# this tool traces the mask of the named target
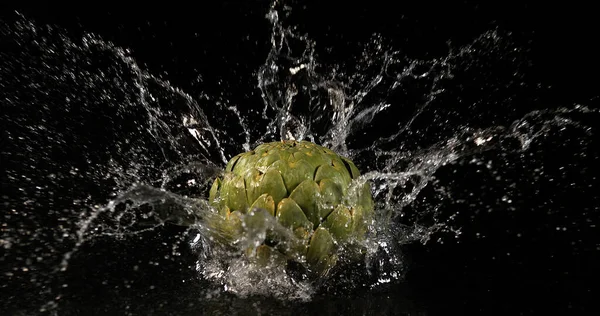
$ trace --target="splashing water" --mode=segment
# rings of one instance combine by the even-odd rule
[[[447,56],[426,60],[411,59],[396,51],[379,36],[374,36],[353,65],[319,63],[316,43],[306,35],[299,35],[279,16],[288,12],[272,8],[267,15],[272,27],[270,51],[256,78],[263,104],[259,117],[249,116],[240,108],[206,94],[195,96],[144,70],[129,52],[90,33],[75,41],[56,28],[36,26],[24,18],[14,25],[3,25],[2,36],[11,47],[2,52],[0,67],[3,110],[2,124],[7,127],[7,142],[2,151],[8,188],[3,195],[4,220],[1,239],[3,275],[11,285],[33,287],[49,301],[42,309],[56,308],[68,283],[64,283],[72,261],[98,243],[108,240],[129,241],[155,234],[166,227],[165,218],[196,223],[181,231],[170,245],[169,262],[174,263],[188,248],[192,249],[199,278],[211,281],[206,298],[231,293],[241,296],[265,295],[283,299],[309,300],[320,290],[337,292],[351,287],[371,289],[402,281],[406,268],[399,246],[414,242],[427,243],[437,232],[459,237],[462,228],[453,222],[458,214],[446,215],[438,207],[453,197],[442,187],[436,187],[432,204],[414,211],[424,189],[435,185],[437,170],[458,162],[482,163],[482,152],[520,153],[528,151],[535,142],[557,131],[564,131],[572,127],[586,135],[596,132],[578,117],[599,113],[582,105],[566,108],[542,109],[520,114],[502,125],[497,117],[464,118],[458,109],[441,104],[471,102],[456,96],[457,77],[464,77],[480,70],[488,59],[511,59],[518,49],[495,31],[486,32],[467,46],[450,48]],[[317,285],[290,275],[285,270],[259,268],[236,254],[226,252],[208,238],[201,219],[213,213],[205,200],[209,186],[230,157],[262,143],[282,139],[311,140],[355,161],[363,173],[361,181],[371,181],[377,214],[366,261],[354,266],[342,265],[331,278]],[[265,230],[249,234],[247,242],[259,241]],[[493,92],[506,82],[499,82],[485,87]],[[485,106],[483,99],[478,99],[469,110]],[[519,85],[517,78],[507,85]]]

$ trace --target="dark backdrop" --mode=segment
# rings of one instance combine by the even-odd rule
[[[499,207],[492,215],[462,219],[466,228],[462,238],[441,243],[406,246],[404,250],[411,264],[406,284],[410,295],[398,289],[385,304],[393,304],[395,293],[402,293],[428,313],[459,313],[463,311],[491,314],[501,311],[511,314],[529,314],[533,312],[552,311],[568,314],[592,313],[597,292],[598,230],[582,224],[589,220],[596,223],[598,208],[596,170],[591,166],[598,163],[598,148],[590,146],[585,157],[577,159],[569,173],[556,171],[542,182],[542,196],[535,197],[534,190],[521,185],[515,196],[520,199],[520,212],[510,212]],[[540,90],[529,90],[530,105],[524,104],[521,111],[547,106],[570,106],[577,103],[592,105],[598,101],[599,49],[597,43],[597,22],[590,5],[531,2],[489,4],[476,4],[468,2],[438,4],[421,2],[406,3],[375,1],[348,2],[334,1],[327,4],[302,2],[293,6],[294,17],[290,20],[317,42],[353,50],[353,42],[364,41],[376,31],[389,38],[409,56],[423,58],[445,54],[448,41],[458,44],[468,43],[484,32],[496,28],[509,33],[518,46],[526,49],[528,81],[542,86]],[[46,23],[59,25],[75,35],[92,32],[122,47],[130,48],[137,61],[156,74],[164,73],[175,86],[193,90],[198,88],[198,75],[203,78],[201,88],[209,94],[217,94],[221,88],[219,80],[227,81],[236,91],[227,93],[238,105],[257,100],[255,70],[264,63],[268,48],[269,24],[264,17],[270,4],[265,1],[223,1],[209,4],[199,2],[185,6],[163,3],[159,6],[122,4],[118,9],[101,6],[44,4],[18,8],[19,12],[41,24]],[[508,164],[523,163],[505,176],[499,188],[486,189],[487,180],[474,172],[457,180],[450,171],[440,170],[437,178],[452,184],[455,192],[478,194],[501,191],[515,182],[526,183],[527,171],[540,165],[556,170],[583,148],[569,146],[570,135],[562,135],[533,151],[545,153],[532,161],[517,155],[505,157]],[[1,18],[7,22],[14,18],[14,8],[3,8]],[[450,212],[458,209],[475,212],[475,206],[456,205]],[[579,180],[590,185],[569,187],[569,183]],[[575,172],[585,166],[590,166],[585,173]],[[589,216],[581,213],[583,209],[592,210]],[[476,238],[476,233],[484,234],[486,239]],[[166,276],[162,285],[177,287],[168,284]],[[566,232],[556,228],[569,226]]]

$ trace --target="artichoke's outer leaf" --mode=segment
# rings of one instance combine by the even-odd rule
[[[364,237],[367,231],[368,227],[369,214],[365,214],[365,211],[362,206],[359,205],[349,210],[352,217],[352,232],[356,237],[360,238]]]
[[[280,160],[281,161],[288,161],[290,156],[291,156],[292,152],[291,153],[289,149],[288,151],[288,148],[283,147],[279,150]]]
[[[248,151],[250,152],[243,153],[239,158],[235,164],[231,171],[237,175],[242,175],[246,172],[245,171],[252,167],[253,164],[255,159],[255,152],[253,151]]]
[[[302,210],[295,201],[290,198],[284,198],[278,205],[277,210],[276,217],[280,224],[285,227],[291,228],[294,232],[298,238],[306,238],[309,236],[304,232],[312,232],[313,225],[306,217]],[[298,228],[302,228],[304,230],[299,230]]]
[[[331,165],[321,165],[316,171],[314,175],[314,179],[318,184],[324,180],[328,180],[332,182],[337,184],[342,191],[340,193],[344,194],[350,182],[350,179],[348,175],[344,176],[338,169]]]
[[[219,191],[221,182],[220,178],[216,177],[214,181],[209,192],[209,197],[208,202],[212,205],[216,204],[215,203],[215,201],[219,196]]]
[[[272,153],[265,151],[263,153],[259,155],[260,157],[256,162],[255,166],[254,167],[264,173],[273,163],[280,160],[280,155],[277,153]]]
[[[261,209],[263,209],[267,211],[271,216],[275,216],[275,204],[273,199],[268,193],[264,193],[255,200],[250,207],[250,210]]]
[[[222,184],[221,197],[223,199],[226,206],[233,210],[241,211],[245,212],[248,206],[246,194],[245,182],[243,177],[232,173],[226,173]]]
[[[224,218],[228,219],[231,212],[231,210],[226,206],[223,207],[218,209],[219,213],[219,215],[223,218]]]
[[[317,204],[319,211],[319,215],[321,220],[327,217],[341,201],[343,194],[342,188],[337,183],[330,179],[325,179],[320,181],[319,186],[320,195],[321,199],[319,200]]]
[[[311,226],[308,230],[306,227],[299,227],[294,229],[294,235],[300,239],[302,239],[306,240],[310,237],[313,230]]]
[[[320,147],[323,148],[324,152],[326,153],[332,157],[339,157],[339,155],[330,149],[325,147]]]
[[[314,233],[311,238],[306,256],[306,260],[310,268],[319,275],[325,275],[330,268],[334,266],[337,260],[337,256],[335,253],[335,248],[334,241],[330,233],[324,227],[319,227]]]
[[[216,232],[215,236],[219,239],[226,242],[226,243],[230,244],[236,241],[235,239],[242,234],[243,228],[242,221],[243,221],[241,212],[238,211],[230,212],[226,206],[223,210],[224,216],[220,217],[214,221],[212,227]]]
[[[232,211],[234,212],[229,212],[227,217],[228,225],[232,231],[233,233],[238,234],[241,232],[243,225],[242,226],[243,217],[242,213],[239,211]]]
[[[366,209],[373,209],[374,207],[374,203],[372,197],[371,188],[369,183],[365,182],[362,188],[359,198],[358,203]]]
[[[254,149],[255,154],[260,158],[261,157],[263,157],[267,155],[268,148],[265,146],[264,145],[266,144],[262,144],[258,146]]]
[[[274,249],[281,253],[286,255],[290,259],[300,262],[304,261],[307,252],[310,233],[307,234],[306,230],[300,226],[296,231],[292,231],[288,234],[280,231],[272,231],[274,239],[275,241],[276,239],[278,244],[274,245]]]
[[[288,242],[279,244],[277,248],[283,253],[294,260],[299,262],[305,259],[308,248],[308,242],[310,238],[312,233],[312,228],[310,231],[303,227],[299,227],[293,230],[293,234],[296,239],[294,240],[288,240]]]
[[[255,250],[255,256],[258,264],[265,266],[271,265],[272,266],[284,266],[287,261],[285,256],[281,253],[266,245],[259,245]]]
[[[252,236],[256,236],[263,235],[262,239],[266,238],[267,229],[269,228],[269,219],[270,215],[267,210],[260,208],[250,209],[245,215],[242,225],[244,229],[248,234],[246,235]]]
[[[351,175],[352,179],[356,179],[360,177],[360,173],[358,169],[354,163],[350,160],[344,157],[341,157],[342,160],[346,166]]]
[[[279,161],[273,164],[273,167],[277,167],[279,171],[280,170],[285,170],[281,172],[283,180],[286,186],[287,192],[292,192],[299,184],[305,180],[313,178],[314,170],[310,164],[305,161],[301,160],[300,161],[290,162]]]
[[[244,179],[246,191],[247,200],[249,204],[252,204],[260,195],[265,193],[261,193],[257,190],[263,178],[263,173],[256,169],[251,167],[244,175]]]
[[[343,178],[344,184],[343,186],[345,191],[352,179],[352,176],[346,165],[341,158],[341,157],[337,156],[332,159],[332,165],[335,170],[337,170],[337,174]]]
[[[340,242],[347,240],[352,232],[353,226],[353,217],[349,210],[347,206],[342,205],[338,205],[334,211],[328,216],[323,224],[323,227],[327,228],[334,239]]]
[[[287,196],[287,191],[283,180],[280,173],[275,169],[270,169],[265,173],[253,179],[249,179],[249,186],[247,186],[247,196],[249,201],[253,202],[259,197],[265,193],[271,196],[274,202],[274,205],[277,206],[280,201]],[[275,209],[274,213],[277,211]]]
[[[279,160],[277,162],[276,160],[273,164],[272,163],[268,169],[268,171],[276,170],[278,172],[282,175],[290,172],[290,167],[286,160]],[[285,180],[284,178],[284,182],[285,184]]]
[[[312,179],[307,179],[302,182],[294,189],[290,195],[290,198],[295,201],[302,210],[309,221],[313,222],[313,229],[316,229],[320,223],[319,210],[317,205],[317,201],[319,198],[319,186]]]
[[[294,151],[290,157],[289,162],[306,161],[310,160],[309,159],[309,157],[305,152],[301,151],[296,151],[295,153]]]
[[[241,153],[235,156],[231,159],[229,161],[226,166],[225,171],[226,172],[232,172],[233,169],[240,157],[241,157],[246,153]]]
[[[306,161],[311,164],[312,168],[316,170],[319,166],[324,165],[331,165],[332,163],[332,159],[328,155],[324,155],[318,150],[314,148],[312,147],[314,146],[304,145],[308,147],[307,148],[303,148],[302,151],[306,156]]]

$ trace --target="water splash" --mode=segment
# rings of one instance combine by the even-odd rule
[[[448,55],[428,60],[416,60],[400,54],[380,36],[373,36],[354,66],[319,64],[318,45],[307,35],[299,35],[279,16],[290,12],[273,7],[266,16],[271,23],[271,49],[256,78],[263,102],[262,117],[264,128],[254,128],[237,108],[204,95],[197,98],[142,69],[128,51],[89,33],[77,41],[51,27],[39,27],[23,18],[16,25],[2,26],[16,51],[2,53],[1,76],[3,104],[8,111],[1,119],[8,129],[9,147],[2,153],[12,167],[7,168],[8,183],[16,188],[4,197],[7,208],[0,243],[6,251],[1,261],[17,260],[3,275],[13,282],[31,281],[52,300],[44,308],[52,308],[61,300],[54,283],[58,273],[65,273],[84,245],[105,238],[120,239],[151,232],[163,226],[166,218],[196,222],[197,217],[210,216],[210,208],[204,199],[212,178],[232,155],[262,142],[283,139],[312,140],[354,160],[365,172],[359,181],[372,181],[378,217],[372,238],[368,242],[369,255],[354,274],[351,269],[337,271],[332,278],[335,291],[350,285],[364,270],[369,273],[364,287],[373,288],[402,280],[405,267],[399,245],[414,242],[427,243],[435,233],[446,232],[459,236],[461,228],[452,224],[452,218],[433,207],[421,209],[416,215],[406,211],[435,180],[437,170],[487,151],[518,152],[529,150],[532,144],[554,131],[574,127],[592,135],[594,128],[578,121],[578,115],[599,113],[583,105],[524,113],[512,121],[499,124],[493,118],[487,127],[467,118],[452,123],[453,108],[441,106],[449,99],[456,102],[455,76],[463,76],[482,64],[481,57],[511,59],[512,43],[493,30],[462,47],[449,47]],[[187,232],[197,256],[196,269],[204,277],[214,281],[220,289],[243,296],[272,295],[281,299],[310,299],[320,287],[289,276],[283,269],[259,269],[243,258],[214,247],[203,230],[209,229],[198,223]],[[209,106],[240,125],[243,141],[202,110]],[[438,191],[440,203],[453,198],[447,192]],[[261,232],[255,232],[245,241],[260,240]],[[475,108],[484,102],[483,98],[473,103]],[[106,121],[97,123],[99,115]],[[46,215],[39,209],[50,209]]]

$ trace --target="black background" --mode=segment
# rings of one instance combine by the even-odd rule
[[[534,69],[530,74],[531,79],[553,87],[554,92],[546,97],[557,102],[584,102],[597,95],[595,88],[598,81],[594,79],[600,67],[595,59],[598,54],[593,10],[589,6],[578,4],[568,5],[556,3],[493,3],[477,4],[466,1],[437,4],[427,2],[413,3],[397,3],[393,1],[352,2],[330,1],[323,3],[309,1],[296,3],[292,1],[290,5],[294,14],[287,24],[295,24],[318,43],[323,42],[329,46],[354,47],[353,43],[363,42],[374,33],[379,33],[399,45],[409,57],[439,56],[446,53],[448,40],[458,45],[468,43],[481,34],[491,29],[499,29],[510,33],[518,43],[529,50],[528,55]],[[76,34],[87,32],[95,33],[119,46],[131,49],[139,61],[158,73],[169,72],[169,78],[184,87],[194,81],[198,75],[236,77],[250,74],[263,63],[269,48],[269,23],[265,17],[271,3],[267,1],[217,1],[187,6],[127,6],[112,8],[97,6],[40,4],[17,9],[22,13],[42,23],[56,24]],[[3,12],[9,15],[14,11],[7,8]]]
[[[486,178],[474,172],[457,180],[449,170],[440,170],[437,178],[453,185],[453,190],[478,195],[494,192],[501,196],[504,189],[513,182],[526,183],[529,169],[541,165],[557,173],[529,187],[521,185],[512,198],[520,200],[521,213],[499,209],[489,215],[461,218],[466,228],[461,239],[408,246],[403,249],[411,263],[406,283],[390,291],[382,304],[405,304],[406,296],[426,314],[529,314],[547,312],[566,314],[593,314],[597,293],[598,228],[581,227],[586,220],[598,221],[598,186],[592,176],[597,174],[592,165],[598,163],[598,148],[593,141],[589,147],[571,148],[567,141],[574,135],[558,135],[552,143],[533,148],[538,155],[531,159],[517,155],[505,157],[509,164],[523,163],[504,175],[504,182],[490,189]],[[394,1],[342,2],[332,1],[327,4],[307,2],[292,5],[293,16],[289,23],[297,25],[318,43],[353,50],[355,42],[364,42],[376,31],[391,40],[409,56],[425,58],[445,55],[448,41],[462,45],[492,28],[511,33],[518,46],[526,48],[526,57],[529,61],[528,81],[540,83],[543,89],[530,91],[528,98],[537,101],[518,110],[525,112],[542,104],[549,107],[597,103],[600,66],[596,18],[590,5],[522,2],[517,3],[477,4],[466,2],[437,4],[423,2],[407,4]],[[98,6],[41,4],[17,10],[40,24],[46,23],[60,25],[76,36],[88,32],[97,34],[119,46],[130,48],[134,57],[152,73],[164,73],[174,85],[187,89],[197,89],[198,75],[203,76],[202,89],[210,94],[219,93],[219,80],[227,81],[236,91],[226,93],[240,105],[256,94],[255,70],[263,64],[269,48],[269,22],[264,18],[270,4],[265,1],[222,1],[181,6],[162,3],[158,6],[124,4],[118,9]],[[573,150],[587,151],[587,156],[575,161],[575,167],[564,171],[556,171],[571,159]],[[13,9],[4,8],[1,17],[9,22],[14,16]],[[305,312],[325,312],[312,305]],[[556,231],[557,226],[569,226],[568,232]],[[471,209],[457,204],[448,208],[467,210]],[[399,311],[388,307],[380,310],[393,314]],[[581,210],[596,210],[592,215],[584,215]],[[568,187],[573,180],[580,181],[580,186]],[[584,172],[577,172],[582,166],[591,166]],[[110,294],[99,291],[94,297]],[[378,310],[373,309],[368,314],[378,315]],[[477,232],[487,238],[475,238]]]

